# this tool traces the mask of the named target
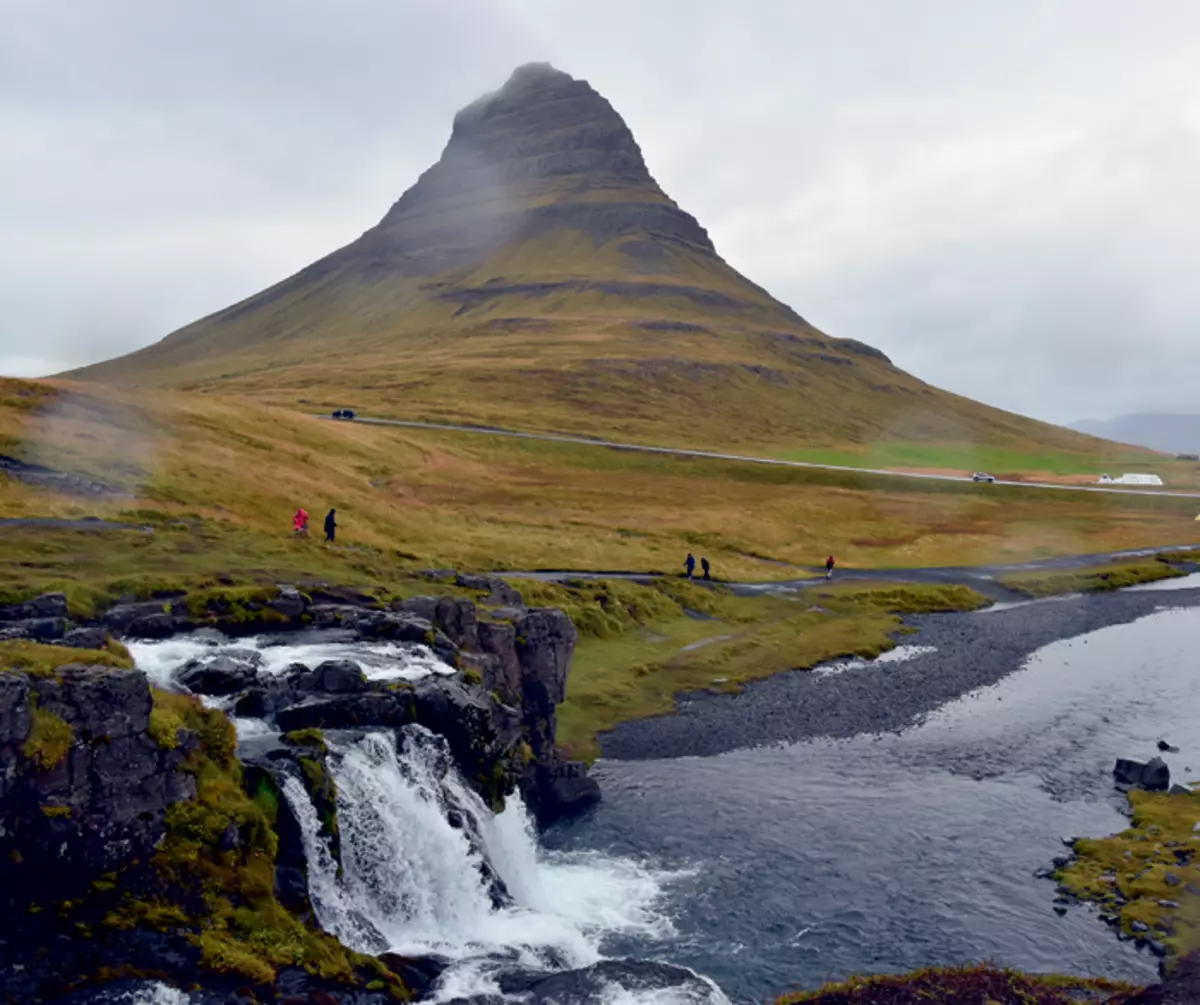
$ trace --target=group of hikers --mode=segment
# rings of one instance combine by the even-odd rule
[[[308,536],[308,530],[309,514],[301,507],[296,512],[293,518],[293,529],[295,535]],[[337,526],[336,517],[336,509],[330,509],[324,520],[325,542],[334,544]]]
[[[684,563],[687,579],[693,579],[696,565],[696,558],[689,552]],[[711,567],[707,557],[701,557],[700,562],[703,580],[707,581],[711,580]],[[826,579],[831,579],[835,565],[835,558],[830,554],[825,563]]]

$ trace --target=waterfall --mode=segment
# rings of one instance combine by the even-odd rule
[[[667,936],[671,925],[654,909],[668,876],[634,862],[600,855],[547,855],[540,850],[526,810],[514,794],[504,812],[496,817],[457,773],[441,738],[416,725],[398,732],[372,732],[350,739],[328,736],[330,767],[337,785],[342,868],[340,876],[305,787],[296,779],[286,780],[282,789],[301,826],[308,865],[310,895],[319,923],[353,948],[376,954],[386,949],[406,955],[437,955],[456,963],[442,979],[438,998],[497,991],[494,977],[502,968],[549,972],[589,966],[602,959],[600,940],[607,933],[630,932]],[[497,906],[491,874],[501,881],[510,901]]]

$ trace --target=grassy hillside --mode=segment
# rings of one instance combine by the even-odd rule
[[[585,83],[544,67],[528,67],[498,91],[460,112],[444,154],[371,230],[358,240],[249,299],[198,321],[144,350],[72,373],[89,381],[234,394],[267,403],[325,410],[345,404],[376,415],[566,431],[669,445],[790,450],[809,448],[859,449],[880,442],[950,443],[1092,456],[1101,447],[1082,434],[1021,418],[930,387],[859,342],[825,335],[723,261],[699,223],[676,206],[650,176],[633,136],[613,108]]]
[[[794,576],[795,566],[816,565],[832,550],[843,564],[875,567],[981,563],[1190,542],[1196,536],[1196,500],[1094,493],[1062,493],[635,454],[590,447],[327,422],[286,410],[206,395],[117,392],[97,387],[2,381],[0,385],[0,453],[107,483],[110,495],[75,496],[0,475],[0,517],[101,517],[157,526],[158,563],[308,571],[321,578],[371,567],[380,572],[442,565],[481,569],[539,568],[675,570],[688,550],[710,557],[720,577],[761,579]],[[336,549],[290,538],[290,516],[299,504],[313,514],[315,527],[328,506],[337,506],[342,532]],[[11,576],[24,575],[22,549],[38,549],[31,527],[0,527]],[[99,565],[119,563],[135,538],[120,535],[94,558]],[[178,537],[185,559],[166,546]]]

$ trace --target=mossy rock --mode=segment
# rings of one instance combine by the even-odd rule
[[[65,759],[74,741],[74,735],[71,726],[59,716],[51,711],[41,708],[34,704],[31,710],[31,727],[29,735],[22,747],[22,753],[34,763],[41,770],[53,769]]]
[[[8,671],[24,673],[32,677],[53,677],[59,667],[72,664],[128,669],[134,666],[133,660],[125,646],[114,640],[109,641],[105,650],[79,649],[63,646],[46,644],[21,639],[0,641],[0,672]]]

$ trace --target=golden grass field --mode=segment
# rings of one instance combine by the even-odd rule
[[[450,566],[487,570],[557,568],[677,571],[688,550],[709,557],[720,579],[782,579],[834,552],[842,565],[869,567],[981,564],[1189,542],[1196,537],[1196,500],[892,479],[729,462],[642,455],[591,447],[336,423],[296,412],[209,395],[110,391],[91,385],[79,387],[7,383],[0,385],[0,452],[105,479],[124,493],[105,499],[76,498],[0,479],[0,517],[191,517],[220,522],[258,543],[238,546],[243,555],[287,549],[328,559],[317,540],[290,542],[290,516],[300,504],[312,514],[315,529],[327,507],[337,506],[342,531],[336,553],[350,563],[357,547],[372,548],[409,567]]]
[[[0,603],[61,589],[81,615],[118,596],[166,589],[211,590],[257,584],[331,582],[402,596],[432,589],[413,573],[433,567],[494,571],[546,568],[679,572],[686,552],[709,557],[720,580],[793,579],[834,552],[843,568],[978,564],[1187,543],[1196,538],[1195,499],[1049,492],[1014,487],[935,482],[633,453],[600,448],[332,422],[291,410],[204,394],[110,391],[94,385],[0,381],[0,453],[106,481],[116,492],[103,498],[66,495],[0,475],[0,520],[101,517],[143,529],[99,530],[0,522]],[[582,637],[561,719],[563,741],[579,756],[594,756],[599,732],[627,719],[670,711],[678,691],[739,686],[742,681],[846,654],[873,655],[892,645],[900,611],[970,608],[983,601],[964,587],[818,586],[822,614],[780,597],[740,598],[670,579],[653,587],[614,582],[568,587],[522,583],[528,602],[563,605],[576,619]],[[296,539],[289,522],[298,504],[312,513],[313,536]],[[322,514],[336,506],[340,525],[336,546],[321,543]],[[1110,583],[1089,569],[1064,578],[1064,590]],[[1037,577],[1013,586],[1043,592],[1055,585]],[[1170,574],[1160,562],[1145,573],[1120,566],[1120,575]],[[686,615],[684,607],[709,613],[704,623]]]

